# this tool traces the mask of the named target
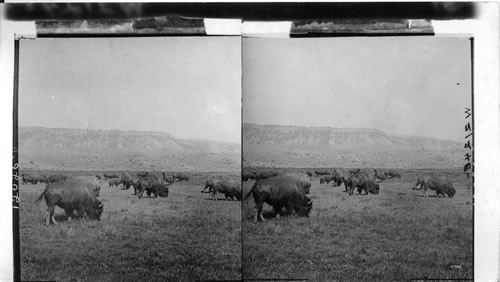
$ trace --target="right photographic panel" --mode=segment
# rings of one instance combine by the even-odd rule
[[[350,280],[473,279],[473,186],[472,169],[466,164],[472,162],[472,115],[472,39],[463,37],[394,36],[388,37],[289,38],[242,38],[243,109],[242,144],[243,150],[242,257],[243,279],[307,279],[315,281]]]

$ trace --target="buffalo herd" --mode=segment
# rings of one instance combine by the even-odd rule
[[[334,187],[339,187],[343,184],[348,195],[352,196],[355,190],[360,194],[379,194],[381,189],[380,183],[393,178],[401,178],[401,174],[393,170],[379,171],[373,168],[373,175],[368,169],[350,169],[342,171],[336,169],[308,170],[303,176],[289,175],[281,171],[269,169],[258,171],[244,170],[241,175],[241,181],[255,180],[249,192],[243,198],[241,184],[239,180],[223,177],[211,177],[205,181],[205,185],[202,191],[210,193],[212,200],[217,200],[217,194],[223,194],[226,200],[240,201],[248,199],[252,195],[255,203],[254,214],[254,222],[260,220],[265,221],[262,212],[264,202],[269,205],[275,210],[277,219],[282,214],[304,216],[309,216],[313,202],[310,196],[311,182],[315,174],[319,179],[319,184],[330,184]],[[44,198],[47,204],[46,225],[52,223],[56,224],[54,216],[55,205],[65,210],[69,221],[73,217],[86,217],[92,219],[99,219],[103,211],[103,203],[98,199],[100,190],[99,181],[107,181],[108,187],[121,187],[124,191],[133,187],[135,196],[142,198],[145,192],[148,197],[168,197],[169,191],[169,186],[177,182],[189,181],[189,177],[184,173],[178,173],[168,174],[164,172],[140,172],[134,173],[125,172],[121,173],[105,173],[92,176],[76,176],[70,177],[61,174],[48,176],[44,175],[39,176],[22,174],[20,179],[23,184],[32,184],[45,183],[46,187],[36,202]],[[456,191],[449,179],[443,176],[437,176],[430,174],[418,175],[416,184],[413,190],[424,190],[424,197],[427,197],[427,190],[435,190],[437,197],[451,198],[455,195]]]

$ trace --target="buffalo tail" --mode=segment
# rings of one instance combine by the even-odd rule
[[[46,186],[44,190],[37,200],[34,202],[37,203],[41,200],[48,189],[49,188],[49,184],[47,183],[46,182]]]
[[[251,189],[246,195],[243,199],[245,202],[248,198],[252,193],[257,186],[258,185],[257,182],[258,184],[257,180],[253,185]]]

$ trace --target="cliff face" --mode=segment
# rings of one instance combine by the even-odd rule
[[[201,139],[178,139],[166,133],[153,132],[102,130],[62,129],[32,127],[19,127],[19,160],[21,168],[34,169],[67,170],[167,170],[182,171],[239,171],[241,162],[241,145]]]
[[[30,151],[48,149],[73,150],[95,152],[115,151],[130,152],[140,152],[146,150],[160,150],[182,152],[230,153],[236,153],[240,152],[240,146],[236,144],[200,139],[178,139],[166,133],[156,132],[125,131],[111,130],[61,129],[34,127],[19,127],[19,145],[20,149]]]
[[[460,149],[462,145],[460,142],[423,137],[405,136],[396,136],[387,134],[379,130],[373,129],[359,129],[320,127],[284,126],[248,124],[247,123],[243,125],[243,140],[244,144],[250,144],[254,145],[261,144],[304,145],[325,145],[356,148],[363,147],[379,147],[401,149],[447,150],[452,149]]]

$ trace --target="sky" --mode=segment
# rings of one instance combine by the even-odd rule
[[[241,39],[237,37],[143,37],[139,38],[43,38],[35,40],[22,40],[20,46],[19,115],[19,126],[39,126],[55,128],[69,128],[154,131],[166,132],[178,138],[198,138],[239,143],[241,138]]]
[[[243,79],[243,122],[262,124],[311,126],[326,126],[342,128],[369,128],[378,129],[390,134],[421,136],[460,141],[465,139],[465,107],[471,107],[471,63],[470,40],[466,38],[450,38],[425,36],[408,36],[404,37],[362,37],[290,39],[264,38],[244,38],[242,47]]]

